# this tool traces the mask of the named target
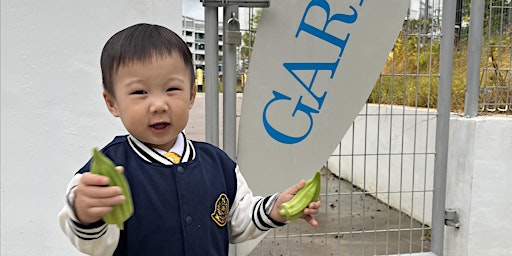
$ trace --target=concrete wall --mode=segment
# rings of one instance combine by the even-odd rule
[[[512,233],[510,229],[512,222],[510,216],[512,208],[512,116],[485,116],[471,119],[461,118],[452,119],[450,126],[450,154],[448,160],[448,171],[446,207],[456,209],[459,215],[460,228],[445,227],[445,249],[446,255],[466,255],[470,256],[485,255],[512,255]]]
[[[451,115],[446,200],[446,208],[456,209],[459,216],[460,228],[445,227],[445,255],[464,255],[468,256],[487,255],[512,255],[512,233],[509,229],[512,225],[510,214],[512,207],[512,116],[486,116],[470,119]],[[339,146],[328,161],[328,166],[333,172],[350,181],[357,186],[371,192],[379,191],[378,198],[401,210],[429,226],[431,222],[432,193],[408,193],[387,195],[387,191],[431,190],[433,178],[435,135],[436,122],[435,113],[429,114],[421,110],[417,111],[408,108],[380,106],[380,118],[375,115],[379,110],[378,106],[370,105],[367,110],[363,109],[360,114],[367,112],[369,117],[359,116],[342,140]],[[404,156],[392,154],[404,152]],[[393,113],[392,121],[389,117]],[[412,153],[417,156],[408,155]],[[399,116],[404,113],[404,117]]]
[[[328,167],[336,174],[363,189],[373,193],[377,192],[377,198],[394,207],[398,208],[422,222],[431,224],[431,208],[425,209],[423,207],[432,205],[432,197],[435,142],[436,113],[426,110],[398,106],[376,105],[367,105],[360,113],[328,161]],[[407,191],[401,194],[396,191]]]
[[[163,1],[122,0],[104,1],[95,0],[61,1],[32,1],[2,0],[1,5],[1,250],[1,256],[20,255],[79,255],[59,229],[57,215],[63,205],[66,185],[76,170],[89,159],[92,147],[102,147],[117,134],[125,132],[119,120],[112,117],[103,104],[99,63],[100,52],[105,42],[112,34],[125,27],[140,22],[157,23],[168,27],[181,34],[181,0]]]

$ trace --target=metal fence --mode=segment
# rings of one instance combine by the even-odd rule
[[[412,2],[410,11],[404,22],[403,28],[369,99],[322,171],[322,212],[317,216],[320,225],[314,229],[304,222],[296,221],[282,228],[271,230],[250,255],[392,255],[418,253],[442,255],[445,223],[445,195],[449,113],[463,111],[467,103],[466,67],[476,66],[478,75],[477,101],[469,103],[479,105],[478,114],[512,114],[512,100],[511,74],[512,58],[512,0],[495,0],[485,1],[483,29],[470,37],[469,1],[418,0]],[[474,58],[468,46],[483,37],[481,57]]]
[[[511,35],[512,33],[512,2],[509,0],[492,0],[486,8],[486,23],[484,29],[484,45],[482,69],[480,91],[480,109],[481,113],[497,113],[512,114],[512,75],[511,71],[512,57],[511,53],[512,45]]]
[[[284,227],[271,231],[250,255],[387,255],[422,252],[430,252],[433,194],[436,128],[440,54],[442,0],[423,2],[419,9],[411,10],[404,22],[403,29],[368,101],[323,169],[321,199],[323,203],[321,213],[317,216],[320,226],[313,228],[303,221],[293,222]]]

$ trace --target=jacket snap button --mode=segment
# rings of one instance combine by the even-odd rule
[[[191,224],[192,222],[192,217],[191,216],[187,216],[185,219],[185,220],[187,224]]]
[[[181,166],[180,165],[177,169],[178,173],[182,174],[183,172],[184,174],[184,168]]]

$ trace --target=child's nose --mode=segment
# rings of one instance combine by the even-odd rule
[[[169,108],[165,100],[160,97],[155,97],[152,101],[152,103],[150,107],[150,112],[153,113],[164,113],[168,111],[169,109]]]

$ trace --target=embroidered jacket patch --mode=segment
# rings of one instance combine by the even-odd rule
[[[211,217],[216,224],[221,227],[225,226],[227,222],[227,219],[229,211],[229,200],[226,194],[222,193],[217,199],[215,203],[215,207],[213,212],[211,215]]]

